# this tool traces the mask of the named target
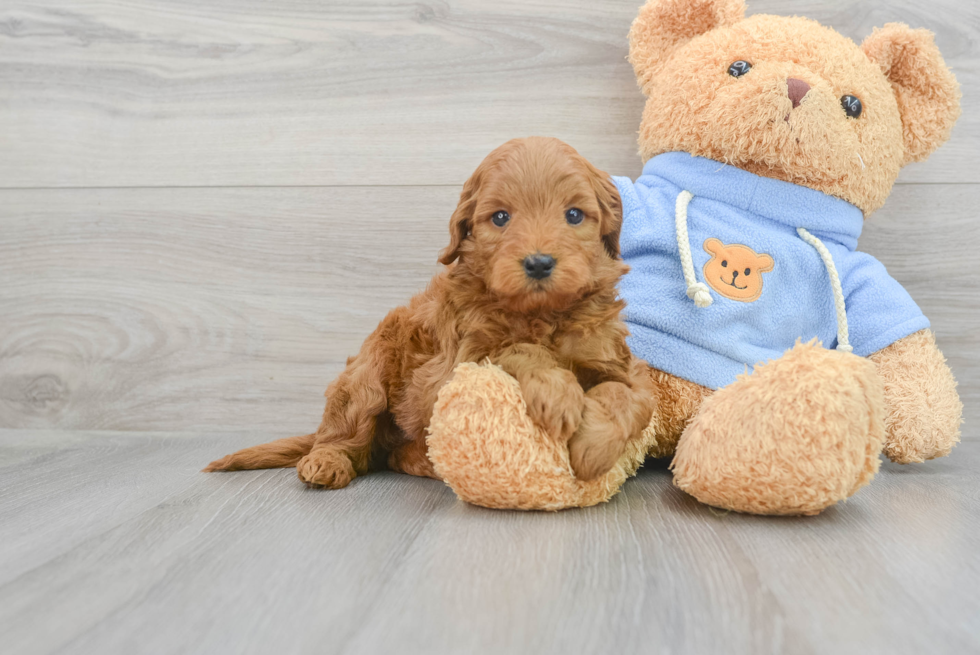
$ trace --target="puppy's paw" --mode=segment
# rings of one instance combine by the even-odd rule
[[[354,467],[349,457],[339,450],[328,448],[315,449],[300,460],[296,467],[299,479],[312,488],[340,489],[348,485],[356,475]]]
[[[531,372],[524,377],[521,385],[529,417],[546,432],[565,441],[578,429],[581,422],[585,398],[584,391],[571,371],[565,369],[554,368]]]
[[[581,425],[569,441],[569,455],[571,465],[577,479],[585,481],[593,480],[607,473],[624,454],[628,435],[621,422],[607,416],[600,405],[590,398],[586,402]]]

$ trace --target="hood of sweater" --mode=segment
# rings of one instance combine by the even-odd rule
[[[694,196],[718,201],[748,212],[759,215],[795,228],[802,227],[824,239],[830,239],[854,251],[863,228],[864,216],[859,208],[846,201],[806,187],[775,179],[763,177],[727,164],[681,152],[671,152],[659,155],[649,160],[644,167],[639,183],[647,176],[656,176],[690,192]]]

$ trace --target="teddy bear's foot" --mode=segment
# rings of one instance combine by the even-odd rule
[[[872,362],[857,356],[823,348],[815,341],[805,344],[799,343],[777,360],[756,367],[754,371],[708,397],[680,440],[673,465],[675,485],[708,505],[746,513],[783,515],[815,514],[849,496],[870,481],[877,470],[884,439],[884,388]]]
[[[574,476],[570,463],[568,446],[565,438],[542,429],[530,420],[518,381],[493,364],[462,364],[456,369],[453,379],[440,390],[431,420],[427,439],[428,453],[436,473],[466,502],[492,508],[554,510],[576,506],[590,506],[610,499],[642,463],[648,444],[638,439],[625,443],[625,453],[609,471],[593,480],[583,481]]]

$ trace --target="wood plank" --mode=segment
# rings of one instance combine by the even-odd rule
[[[980,530],[980,500],[973,480],[980,461],[980,442],[963,443],[956,457],[902,468],[888,463],[869,487],[844,504],[812,518],[770,518],[718,513],[672,487],[666,469],[649,466],[606,506],[551,514],[491,511],[462,504],[439,482],[387,473],[365,476],[343,491],[319,492],[303,489],[291,470],[200,475],[196,469],[216,452],[250,443],[256,436],[139,434],[93,435],[61,435],[72,446],[27,465],[4,466],[9,449],[19,454],[35,437],[28,431],[1,431],[0,480],[14,475],[23,495],[0,494],[0,531],[20,516],[47,527],[21,546],[65,542],[65,549],[39,561],[22,559],[0,586],[0,629],[6,649],[20,653],[268,652],[533,653],[868,653],[972,652],[980,648],[980,573],[973,548]],[[58,494],[28,483],[44,467],[59,477]],[[142,509],[120,511],[114,499],[126,489],[145,498]],[[140,489],[143,479],[133,473],[152,475],[152,494]],[[99,497],[98,478],[110,492],[109,502]],[[79,513],[90,534],[78,540]],[[77,476],[63,474],[79,461]]]
[[[423,287],[436,268],[435,256],[446,241],[446,224],[458,196],[458,187],[403,188],[38,190],[0,192],[0,414],[0,427],[126,430],[270,430],[281,436],[312,430],[322,412],[322,391],[385,313]],[[967,437],[975,437],[980,411],[980,335],[975,328],[980,310],[980,280],[972,274],[973,251],[967,245],[980,239],[980,226],[972,217],[980,203],[980,185],[916,185],[897,188],[893,202],[869,221],[861,246],[881,259],[923,307],[958,378],[967,411]]]
[[[399,565],[402,553],[439,505],[453,505],[452,493],[438,481],[390,475],[358,480],[342,493],[326,495],[304,489],[291,470],[264,471],[246,476],[199,474],[202,461],[256,439],[146,435],[133,438],[134,444],[151,443],[159,457],[147,457],[143,448],[127,446],[119,433],[111,439],[119,448],[105,448],[105,439],[91,439],[87,456],[68,448],[50,463],[55,470],[82,465],[89,469],[77,477],[67,477],[56,495],[40,494],[36,503],[4,512],[3,525],[18,517],[46,529],[29,535],[17,545],[50,551],[49,541],[61,541],[61,552],[40,567],[35,554],[0,587],[0,633],[9,652],[147,652],[260,652],[292,633],[294,642],[312,622],[331,626],[335,636],[362,621],[388,578],[386,570]],[[305,611],[285,617],[251,615],[245,622],[234,619],[242,602],[258,610],[281,597],[292,597]],[[158,500],[140,507],[118,507],[117,489],[149,497],[143,486],[146,475]],[[92,482],[101,477],[109,493],[102,495]],[[161,602],[169,607],[165,615],[150,608]],[[220,616],[201,610],[208,607],[224,607]],[[37,496],[44,486],[36,485],[24,493]],[[38,474],[34,468],[21,471],[21,478]],[[164,476],[170,481],[164,488],[155,483]],[[198,600],[184,603],[188,591]],[[118,621],[131,627],[119,630]]]
[[[194,479],[188,472],[201,469],[199,462],[208,457],[208,451],[197,445],[181,445],[182,436],[163,433],[75,432],[40,430],[0,430],[0,524],[3,536],[0,540],[0,585],[4,584],[160,504],[193,483]],[[221,438],[211,437],[206,444],[220,449]],[[225,442],[241,442],[242,435],[234,435]],[[106,466],[106,462],[124,461],[116,468]],[[251,437],[257,444],[263,438],[256,435]]]
[[[250,429],[251,415],[285,433],[312,430],[322,412],[322,391],[385,313],[422,289],[436,268],[437,251],[448,241],[447,226],[459,189],[440,188],[345,189],[115,190],[6,192],[0,206],[0,316],[0,426],[40,428],[54,425],[93,429],[188,429],[192,423],[203,429]]]
[[[11,0],[0,7],[0,184],[4,187],[460,184],[487,152],[509,138],[533,134],[558,136],[572,143],[599,166],[615,174],[635,175],[640,167],[635,140],[643,101],[626,60],[627,33],[640,1],[543,0],[539,2],[460,0],[449,2],[242,0],[201,3],[184,0],[45,1]],[[965,112],[950,142],[930,162],[909,167],[900,178],[907,182],[979,182],[974,156],[980,136],[980,5],[953,0],[919,3],[912,0],[812,0],[803,12],[860,41],[875,26],[896,20],[931,29],[963,86]],[[777,0],[750,1],[750,12],[789,13],[786,4]]]

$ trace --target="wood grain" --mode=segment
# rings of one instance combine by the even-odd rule
[[[365,476],[339,492],[316,492],[301,487],[292,470],[201,475],[196,469],[217,454],[273,435],[70,433],[0,430],[0,631],[6,651],[20,653],[379,653],[751,653],[969,653],[980,649],[980,574],[974,547],[980,526],[980,498],[973,480],[980,461],[980,442],[962,444],[957,457],[910,468],[887,464],[871,485],[846,503],[813,518],[775,519],[714,512],[671,486],[668,471],[648,466],[608,505],[553,514],[491,511],[461,504],[440,482],[386,473]]]
[[[602,169],[625,176],[639,173],[635,139],[643,101],[626,60],[627,32],[641,0],[435,1],[350,0],[312,3],[302,0],[224,0],[203,3],[184,0],[30,0],[7,0],[0,9],[0,187],[37,187],[459,184],[488,151],[509,138],[534,134],[557,136],[571,143]],[[963,85],[965,111],[950,142],[928,162],[909,167],[900,178],[906,182],[980,182],[975,156],[980,130],[980,4],[958,0],[911,1],[865,0],[815,0],[789,5],[778,0],[750,1],[750,13],[801,13],[823,22],[859,41],[875,27],[896,20],[936,31],[938,44]]]
[[[0,387],[0,427],[141,430],[267,429],[283,436],[312,429],[322,413],[322,391],[385,313],[422,289],[436,269],[435,258],[447,239],[447,224],[460,189],[452,187],[375,188],[157,189],[0,191]],[[967,437],[975,437],[980,399],[980,281],[972,272],[974,254],[967,244],[980,240],[980,225],[972,216],[980,201],[980,185],[914,185],[897,188],[894,200],[868,223],[861,246],[882,260],[931,317],[941,345],[961,383],[961,393],[967,405]]]
[[[64,426],[112,429],[248,428],[253,417],[287,432],[306,429],[322,410],[322,390],[387,311],[421,290],[436,268],[436,254],[447,239],[448,218],[458,196],[458,189],[351,189],[117,190],[5,192],[0,223],[0,314],[6,318],[0,325],[0,425],[24,427]]]

